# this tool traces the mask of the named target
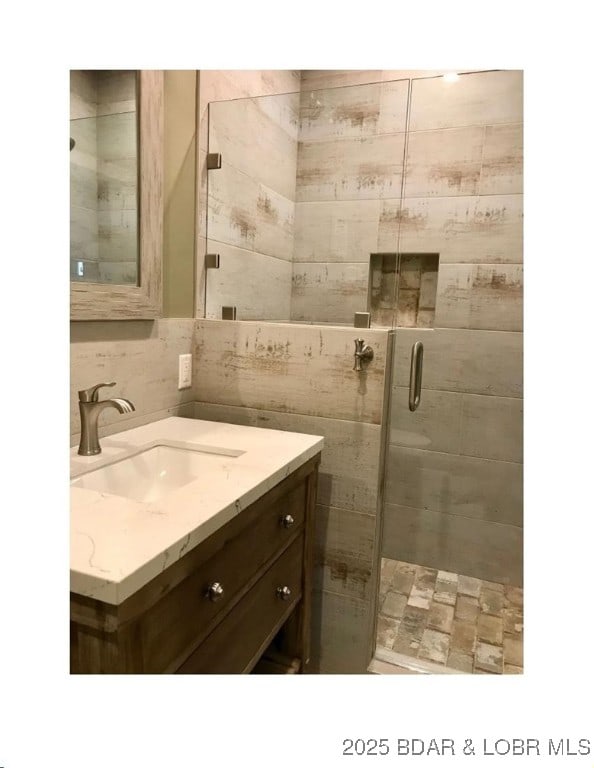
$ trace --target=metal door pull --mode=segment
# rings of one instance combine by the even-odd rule
[[[418,341],[412,347],[409,391],[409,407],[410,411],[415,411],[419,406],[421,398],[422,372],[423,366],[423,346],[422,342]]]

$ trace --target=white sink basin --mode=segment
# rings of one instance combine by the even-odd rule
[[[162,444],[151,447],[134,455],[85,474],[71,481],[71,486],[129,498],[142,502],[152,502],[160,500],[173,491],[200,478],[208,479],[209,472],[227,462],[243,454],[243,451],[199,447],[185,448]]]

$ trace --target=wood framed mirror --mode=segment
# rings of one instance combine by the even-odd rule
[[[113,282],[103,282],[97,271],[89,280],[71,280],[71,320],[106,320],[153,319],[161,315],[162,301],[163,204],[163,90],[163,70],[142,70],[135,73],[135,108],[138,114],[130,116],[135,125],[136,164],[133,169],[137,180],[136,199],[137,210],[128,211],[131,232],[126,233],[137,246],[135,253],[137,268],[120,278],[111,278]],[[97,195],[99,214],[105,218],[105,194],[101,190],[99,181]],[[97,109],[98,120],[104,120],[107,109]],[[108,240],[106,247],[108,253],[115,239]],[[73,252],[71,244],[71,276],[73,272]],[[70,143],[71,153],[76,140],[71,137]],[[128,174],[134,158],[128,158]],[[71,199],[71,233],[73,204]],[[101,233],[97,239],[101,243]],[[82,260],[74,263],[82,264]]]

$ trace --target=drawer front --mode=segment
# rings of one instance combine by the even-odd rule
[[[263,566],[303,530],[306,500],[306,484],[302,483],[276,502],[260,512],[250,525],[238,532],[236,524],[228,536],[224,528],[215,535],[221,536],[221,547],[205,562],[197,567],[193,573],[158,602],[139,620],[143,651],[143,667],[145,672],[160,672],[176,666],[199,640],[210,632],[219,615],[227,610]]]
[[[281,625],[292,611],[302,594],[303,536],[300,536],[262,577],[177,671],[183,674],[227,674],[247,672],[255,663]]]

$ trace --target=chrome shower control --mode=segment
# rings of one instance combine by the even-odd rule
[[[284,516],[283,516],[281,521],[283,526],[286,528],[290,528],[294,523],[295,521],[292,515],[288,514]]]
[[[362,365],[362,361],[371,361],[374,357],[374,353],[373,349],[370,345],[366,344],[364,340],[359,338],[355,340],[355,351],[354,355],[355,359],[355,364],[352,370],[359,372],[363,371]]]
[[[282,600],[285,601],[289,600],[291,596],[291,589],[287,586],[282,587],[278,587],[276,591],[277,597]]]
[[[219,582],[215,582],[209,586],[207,592],[207,596],[212,602],[216,602],[222,598],[224,593],[223,586]]]

